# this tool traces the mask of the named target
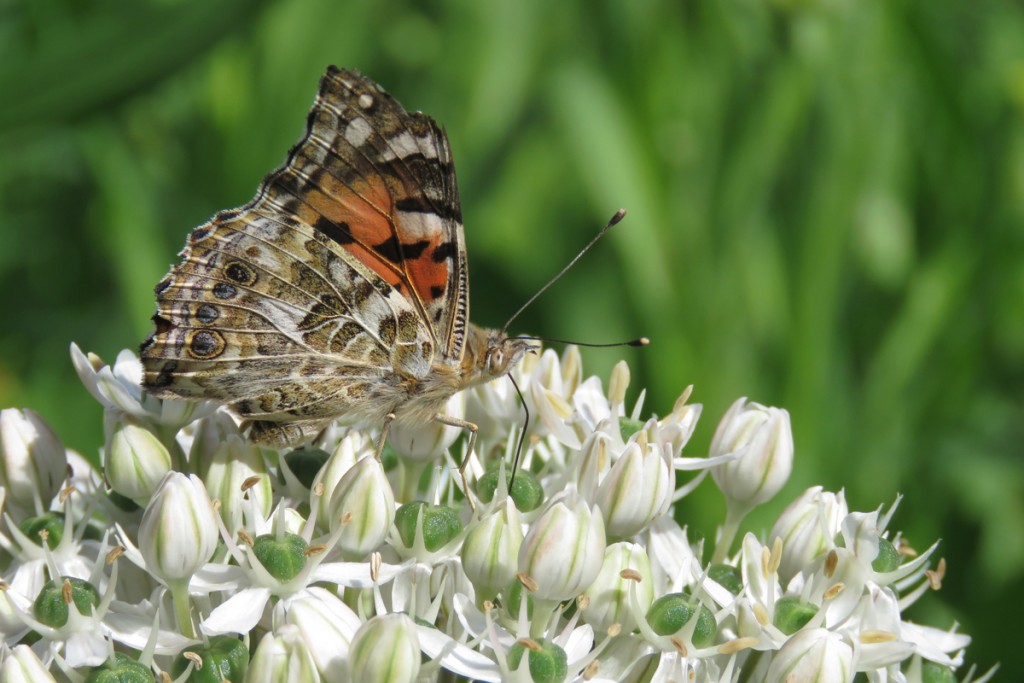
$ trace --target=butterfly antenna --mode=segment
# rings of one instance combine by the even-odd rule
[[[643,347],[649,345],[650,341],[648,337],[642,337],[631,340],[621,342],[605,343],[592,343],[546,337],[528,336],[517,336],[511,338],[518,339],[563,344],[569,344],[579,346],[595,348],[601,348],[625,346],[638,347]]]
[[[511,324],[518,316],[554,283],[558,280],[600,239],[614,226],[622,220],[626,214],[626,209],[622,208],[609,220],[605,227],[582,248],[573,259],[572,259],[552,278],[532,296],[510,317],[501,330],[503,336]]]
[[[510,495],[513,486],[522,450],[530,419],[530,413],[524,397],[519,387],[512,374],[507,374],[518,395],[525,414],[522,430],[519,437],[512,466],[511,475],[508,486]]]

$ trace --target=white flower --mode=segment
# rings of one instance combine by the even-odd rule
[[[765,683],[848,683],[853,680],[853,646],[839,634],[823,629],[812,629],[799,632],[787,641],[775,656],[767,672]]]
[[[139,531],[139,549],[149,571],[169,585],[187,580],[210,559],[217,545],[219,533],[212,504],[202,481],[194,475],[189,476],[176,472],[169,472],[163,479],[143,515]]]
[[[522,515],[515,506],[511,498],[506,498],[503,503],[473,524],[463,543],[460,553],[463,569],[475,588],[481,599],[493,599],[496,594],[508,586],[517,569],[518,554],[524,538]]]
[[[787,582],[803,569],[811,567],[814,561],[821,558],[832,546],[841,521],[848,513],[844,495],[824,491],[820,485],[810,488],[788,506],[779,517],[769,533],[769,539],[779,538],[782,542],[782,553],[779,574],[783,582]]]
[[[104,473],[112,489],[121,495],[132,500],[141,507],[145,507],[157,486],[172,466],[170,453],[160,440],[147,429],[132,418],[123,415],[114,422],[104,455]]]
[[[72,343],[70,348],[73,364],[84,386],[106,410],[130,415],[135,418],[173,431],[213,411],[215,406],[211,403],[173,399],[156,399],[141,389],[143,371],[141,361],[129,350],[120,351],[113,367],[107,365],[95,354],[84,354],[76,344]]]
[[[285,624],[263,636],[252,658],[245,679],[246,683],[320,683],[321,679],[314,660],[298,628],[289,624]]]
[[[227,529],[231,532],[242,527],[245,516],[257,519],[268,517],[271,509],[273,492],[267,467],[259,448],[245,441],[238,435],[230,434],[221,442],[209,462],[204,480],[210,496],[220,501],[219,513]]]
[[[756,403],[747,404],[746,399],[742,398],[734,403],[719,424],[710,447],[710,457],[731,454],[741,454],[737,459],[717,466],[712,471],[712,476],[726,497],[729,506],[739,511],[745,511],[771,499],[781,488],[788,478],[792,467],[794,448],[788,412],[782,409],[766,407]]]
[[[534,595],[541,599],[558,601],[574,598],[591,584],[598,574],[603,563],[606,541],[604,525],[601,515],[593,510],[581,499],[570,499],[553,503],[537,520],[532,523],[519,551],[519,570],[538,583]]]
[[[6,683],[56,683],[56,679],[51,675],[46,667],[28,645],[18,645],[11,650],[4,652],[0,651],[0,657],[2,661],[0,665],[0,679]]]
[[[311,588],[287,604],[286,621],[297,628],[313,659],[319,672],[327,681],[342,680],[346,674],[350,643],[362,623],[354,611],[331,592],[321,588]]]
[[[369,619],[356,633],[351,643],[350,654],[351,679],[360,683],[414,683],[420,670],[420,648],[415,623],[405,614],[387,614]]]
[[[608,536],[615,538],[630,538],[647,528],[653,521],[667,512],[671,502],[674,485],[674,472],[672,468],[671,455],[667,448],[661,448],[656,444],[648,444],[645,431],[640,431],[632,437],[601,482],[593,499],[604,515]]]
[[[625,542],[608,545],[600,572],[585,592],[589,603],[582,613],[583,620],[602,632],[607,632],[612,625],[618,624],[622,631],[628,632],[634,629],[637,621],[630,608],[634,603],[644,615],[654,599],[654,587],[650,564],[647,554],[641,545]]]
[[[11,408],[0,411],[0,487],[6,490],[6,511],[20,520],[25,517],[44,513],[59,490],[67,474],[67,462],[64,448],[57,436],[45,421],[31,410],[19,410]]]
[[[395,500],[393,490],[381,463],[375,457],[368,455],[359,460],[340,480],[330,499],[328,510],[331,530],[344,527],[338,545],[347,558],[362,559],[381,545],[386,538],[395,516]]]

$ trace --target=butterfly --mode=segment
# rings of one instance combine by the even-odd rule
[[[421,113],[409,113],[376,83],[355,71],[329,67],[323,79],[309,116],[305,135],[289,152],[285,164],[265,177],[249,204],[219,213],[192,232],[178,262],[156,287],[155,331],[141,346],[144,389],[156,396],[214,400],[236,413],[253,442],[280,447],[308,442],[338,417],[419,424],[436,421],[466,428],[475,436],[475,425],[444,415],[445,404],[456,392],[507,374],[533,346],[527,341],[470,323],[466,248],[456,179],[448,137],[433,119]]]

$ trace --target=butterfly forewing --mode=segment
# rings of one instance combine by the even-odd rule
[[[285,165],[266,177],[253,201],[238,210],[223,212],[193,232],[178,264],[157,288],[156,332],[142,347],[145,386],[156,393],[219,400],[250,420],[295,424],[303,433],[338,415],[383,415],[403,399],[398,387],[403,378],[425,378],[435,363],[457,367],[462,358],[468,308],[464,241],[455,178],[447,138],[434,122],[423,114],[410,114],[371,81],[353,72],[331,68],[323,79],[303,140],[292,149]]]

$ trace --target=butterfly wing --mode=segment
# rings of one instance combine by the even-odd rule
[[[454,172],[446,136],[432,120],[421,114],[410,114],[368,78],[332,67],[324,77],[303,138],[290,152],[285,165],[268,175],[251,202],[237,210],[222,212],[192,232],[180,262],[157,287],[156,331],[142,346],[145,388],[156,394],[212,399],[228,404],[247,419],[273,423],[316,424],[343,414],[377,415],[389,412],[402,400],[398,379],[425,377],[435,362],[457,365],[462,355],[467,314],[465,249]]]
[[[319,95],[310,113],[307,136],[291,151],[287,165],[267,178],[255,201],[300,218],[320,230],[409,299],[430,328],[432,339],[444,359],[460,360],[468,317],[467,272],[457,183],[448,140],[442,129],[428,115],[408,112],[377,84],[354,71],[330,68],[322,80]]]

